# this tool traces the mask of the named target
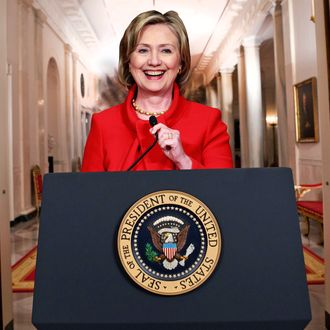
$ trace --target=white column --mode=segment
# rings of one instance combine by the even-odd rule
[[[214,83],[214,81],[211,81],[207,86],[208,104],[210,106],[216,108],[218,107],[218,97],[217,93],[216,86]]]
[[[19,85],[18,94],[19,100],[18,105],[19,109],[20,133],[19,139],[20,153],[20,182],[16,184],[20,187],[20,213],[24,215],[30,213],[33,209],[31,203],[31,175],[30,177],[31,164],[36,156],[35,153],[37,141],[35,137],[35,132],[38,126],[38,120],[35,113],[36,102],[35,87],[35,79],[34,58],[35,42],[34,15],[32,6],[33,0],[19,0],[19,69],[18,73]]]
[[[209,105],[210,98],[209,91],[209,87],[208,85],[204,85],[205,91],[205,93],[206,105],[208,105],[209,107],[210,103]]]
[[[249,163],[250,167],[263,167],[263,150],[264,128],[264,121],[262,109],[261,71],[260,70],[260,56],[259,52],[260,42],[256,37],[245,38],[243,43],[245,55],[246,86],[247,112],[247,120],[249,136]]]
[[[278,144],[279,166],[289,166],[288,135],[288,124],[286,100],[285,66],[284,57],[283,27],[282,18],[282,8],[281,4],[282,0],[273,0],[274,10],[273,14],[274,30],[274,42],[275,64],[275,76],[276,106],[278,118]]]
[[[72,48],[68,43],[65,46],[65,97],[66,117],[66,121],[67,125],[66,129],[68,142],[67,140],[68,149],[67,147],[68,156],[67,154],[70,171],[72,168],[72,163],[74,160],[74,127],[73,122],[74,124],[73,118],[74,114],[73,103],[73,74],[72,69],[73,61],[72,52]]]
[[[14,133],[13,135],[14,130],[13,111],[13,68],[11,64],[8,64],[7,71],[7,93],[8,97],[7,101],[8,105],[8,160],[8,181],[9,187],[8,191],[9,197],[9,217],[10,221],[15,220],[15,209],[14,205],[15,201],[14,193],[15,189],[14,181]]]
[[[209,106],[211,106],[211,102],[210,83],[207,83],[207,80],[205,75],[203,72],[202,79],[203,82],[202,85],[204,87],[205,91],[205,104]]]
[[[217,94],[218,106],[217,106],[221,111],[222,106],[222,102],[221,85],[221,74],[219,73],[218,72],[216,76],[217,82]]]
[[[246,91],[246,82],[244,50],[241,46],[238,55],[238,83],[239,105],[239,113],[240,131],[240,135],[241,167],[244,168],[249,166],[249,140],[247,120],[247,114]]]
[[[79,110],[78,100],[79,86],[77,83],[78,79],[77,72],[77,62],[79,57],[76,53],[72,53],[73,62],[72,69],[72,76],[73,82],[72,86],[73,104],[72,103],[73,109],[73,123],[74,131],[73,129],[74,147],[74,154],[75,158],[81,157],[81,119],[80,108]]]
[[[0,143],[0,285],[1,289],[0,296],[0,311],[1,315],[0,328],[2,329],[13,328],[12,295],[11,281],[10,254],[11,249],[10,244],[9,213],[9,186],[7,173],[13,169],[9,167],[8,142],[10,142],[8,137],[9,133],[8,120],[8,107],[7,64],[7,0],[0,0],[0,41],[1,45],[0,50],[0,98],[2,106],[1,112],[0,129],[1,134]]]
[[[43,63],[43,27],[46,20],[46,15],[40,10],[35,10],[36,26],[36,38],[35,36],[36,44],[36,51],[35,55],[36,61],[36,81],[37,95],[38,117],[38,128],[37,132],[38,136],[39,156],[39,164],[43,173],[48,172],[48,165],[47,136],[46,131],[47,123],[46,125],[45,102],[44,80]]]
[[[230,145],[232,153],[233,159],[235,159],[234,133],[233,107],[233,89],[232,74],[235,68],[220,68],[221,78],[221,84],[222,106],[222,117],[223,121],[227,124],[228,129],[228,133],[230,137]]]

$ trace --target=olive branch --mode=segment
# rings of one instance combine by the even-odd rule
[[[156,257],[158,256],[157,252],[155,251],[154,250],[151,244],[149,243],[147,243],[145,247],[145,252],[146,256],[149,261],[154,262]]]

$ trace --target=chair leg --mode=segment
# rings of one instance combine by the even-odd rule
[[[324,232],[323,223],[320,223],[321,230],[320,231],[320,239],[318,243],[318,244],[323,245],[324,243]]]
[[[301,231],[302,233],[306,238],[309,234],[310,230],[310,226],[308,217],[304,215],[301,215],[302,220],[301,221]]]
[[[307,232],[306,236],[308,237],[310,232],[310,221],[308,217],[306,216],[305,218],[307,222]]]

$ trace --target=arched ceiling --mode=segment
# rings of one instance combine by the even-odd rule
[[[195,75],[202,76],[204,80],[209,81],[221,66],[231,66],[235,64],[235,52],[241,39],[248,34],[258,32],[263,24],[271,6],[271,0],[151,0],[61,0],[57,1],[49,0],[35,0],[35,5],[47,15],[49,24],[70,44],[74,43],[73,48],[80,43],[86,48],[86,53],[91,66],[98,72],[113,72],[117,66],[118,56],[118,46],[125,29],[131,20],[140,12],[153,9],[163,12],[174,10],[178,12],[185,24],[190,38],[192,61],[192,68]]]

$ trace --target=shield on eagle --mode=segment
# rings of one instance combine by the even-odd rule
[[[175,255],[177,250],[177,246],[176,243],[164,243],[162,248],[164,253],[166,257],[169,261],[172,261]]]

